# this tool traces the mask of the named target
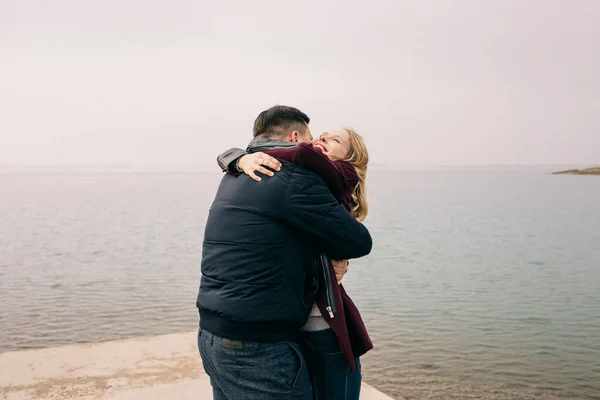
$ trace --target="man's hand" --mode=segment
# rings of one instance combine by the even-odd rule
[[[332,258],[331,262],[335,272],[337,282],[340,284],[343,277],[346,273],[347,273],[349,264],[348,260],[333,260]]]
[[[240,172],[243,172],[256,181],[261,181],[262,178],[256,175],[255,172],[259,172],[267,176],[273,176],[274,172],[271,170],[280,171],[281,166],[281,162],[269,155],[262,152],[255,152],[257,153],[247,154],[241,157],[238,161],[237,166]],[[266,168],[265,167],[271,168],[272,170]]]

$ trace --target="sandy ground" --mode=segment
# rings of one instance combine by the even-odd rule
[[[45,349],[18,351],[0,354],[0,400],[59,399],[88,400],[132,400],[151,399],[211,400],[212,396],[209,380],[203,371],[196,345],[196,332],[91,344],[75,345]],[[387,400],[392,399],[363,383],[361,400]]]

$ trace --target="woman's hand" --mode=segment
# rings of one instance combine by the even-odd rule
[[[338,285],[341,283],[343,276],[347,273],[349,264],[349,260],[333,260],[332,258],[331,262],[335,272],[336,278]]]
[[[255,172],[259,172],[267,176],[274,176],[274,172],[271,170],[279,171],[281,167],[281,162],[269,155],[262,152],[257,152],[250,154],[246,154],[239,159],[237,165],[239,171],[244,173],[256,181],[261,181],[262,178],[255,174]],[[268,170],[266,167],[272,168]]]

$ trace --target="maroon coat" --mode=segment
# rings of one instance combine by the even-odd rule
[[[329,270],[331,280],[334,284],[332,288],[337,314],[332,319],[326,309],[328,303],[325,290],[321,287],[317,295],[316,302],[323,316],[336,336],[338,340],[342,356],[353,372],[355,368],[355,359],[363,355],[374,347],[359,312],[342,285],[336,285],[335,273],[330,263]],[[359,180],[354,168],[347,162],[341,161],[332,161],[317,148],[308,143],[302,143],[297,147],[293,148],[266,150],[262,150],[271,156],[295,163],[318,174],[324,179],[335,198],[350,211],[351,205],[351,197],[354,189]]]

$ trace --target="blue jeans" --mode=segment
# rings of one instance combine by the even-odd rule
[[[205,330],[200,329],[198,336],[198,345],[205,371],[209,376],[213,391],[213,400],[313,400],[313,395],[307,367],[299,344],[295,342],[263,342],[233,341],[219,337]]]
[[[311,382],[313,387],[315,400],[359,400],[361,383],[362,379],[360,359],[356,358],[356,368],[352,373],[343,358],[342,358],[337,339],[331,329],[326,330],[311,332],[305,332],[306,343],[303,346],[303,351],[308,364]]]

